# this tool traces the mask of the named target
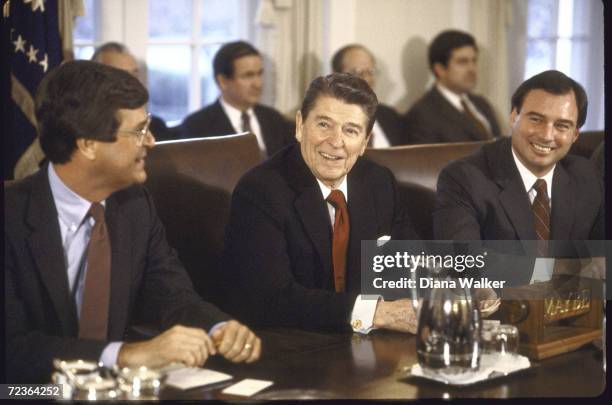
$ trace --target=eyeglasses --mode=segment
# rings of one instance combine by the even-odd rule
[[[151,118],[151,113],[147,113],[147,116],[146,121],[142,129],[138,130],[134,130],[122,129],[117,131],[120,132],[131,134],[135,136],[136,136],[137,144],[142,145],[143,142],[145,137],[149,132],[152,116]]]
[[[346,72],[350,74],[361,78],[368,77],[374,77],[378,72],[379,71],[375,68],[373,69],[369,69],[359,70],[353,69]]]

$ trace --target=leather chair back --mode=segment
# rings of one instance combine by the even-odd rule
[[[147,160],[148,179],[146,185],[153,197],[159,216],[165,226],[168,243],[177,250],[180,259],[190,275],[196,289],[205,299],[214,302],[219,302],[213,287],[217,284],[215,280],[222,250],[225,227],[229,217],[231,195],[236,184],[243,174],[262,160],[254,134],[247,134],[161,142],[149,152]]]
[[[454,160],[468,155],[474,152],[489,141],[476,142],[444,143],[398,146],[380,149],[367,149],[364,157],[390,169],[398,182],[400,198],[417,231],[422,239],[433,239],[433,232],[432,215],[435,203],[435,197],[438,175],[447,164]]]
[[[569,153],[585,157],[590,159],[594,151],[604,139],[604,131],[584,131],[586,132],[581,132],[578,138],[574,143],[570,149]]]

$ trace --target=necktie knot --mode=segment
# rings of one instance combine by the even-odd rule
[[[95,202],[94,204],[93,202],[90,208],[89,213],[94,219],[96,223],[100,223],[100,222],[104,221],[104,208],[99,202]]]
[[[545,180],[543,179],[537,179],[534,184],[533,188],[538,194],[548,198],[547,189],[547,184]]]
[[[338,209],[338,207],[341,207],[346,205],[346,201],[343,192],[339,190],[336,189],[331,192],[327,198],[327,201],[334,206],[334,208]]]

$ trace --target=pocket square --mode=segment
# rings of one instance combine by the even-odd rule
[[[391,236],[389,235],[382,235],[384,236],[380,236],[377,240],[377,247],[381,247],[382,246],[391,239]]]

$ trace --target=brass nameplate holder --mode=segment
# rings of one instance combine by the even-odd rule
[[[555,276],[550,281],[537,283],[525,286],[504,289],[502,302],[497,317],[504,323],[509,323],[518,327],[520,335],[520,352],[532,359],[539,360],[572,351],[602,336],[603,303],[601,294],[603,281],[573,276]]]

